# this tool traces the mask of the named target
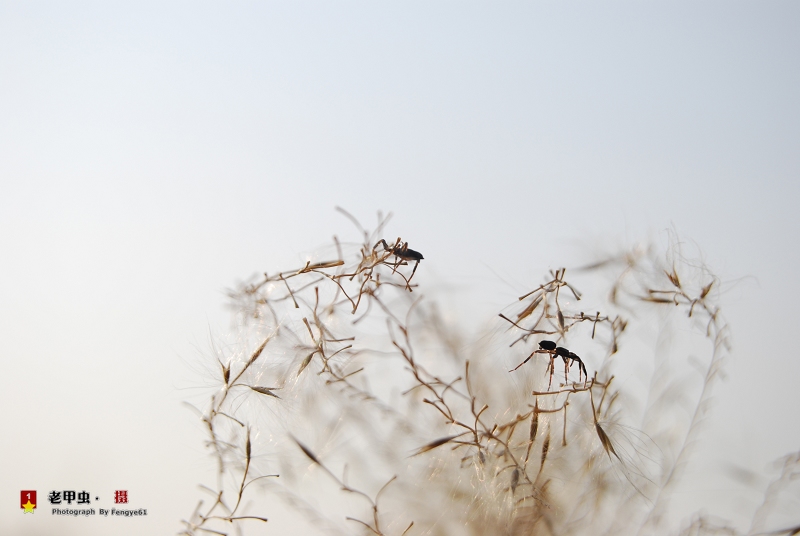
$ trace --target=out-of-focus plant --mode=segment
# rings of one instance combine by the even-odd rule
[[[555,269],[500,314],[484,335],[467,339],[448,323],[414,278],[424,271],[423,256],[402,240],[385,241],[383,231],[388,219],[380,218],[372,234],[344,211],[362,233],[361,246],[351,256],[334,236],[335,256],[259,277],[229,292],[239,328],[236,343],[216,353],[217,386],[201,414],[218,470],[217,484],[185,523],[185,534],[246,532],[288,504],[297,514],[298,523],[312,523],[322,533],[391,535],[414,534],[568,534],[673,533],[678,529],[669,516],[669,499],[694,444],[729,345],[728,329],[717,305],[719,282],[704,266],[687,261],[676,243],[666,252],[640,248],[577,270]],[[702,359],[703,376],[693,392],[672,370],[672,351],[682,337]],[[629,392],[614,379],[629,367],[653,367],[643,393]],[[684,533],[709,534],[732,530],[696,516]]]

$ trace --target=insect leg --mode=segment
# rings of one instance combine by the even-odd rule
[[[417,260],[412,271],[412,273],[408,280],[409,282],[413,277],[415,272],[419,264],[419,260]]]
[[[554,370],[554,365],[555,355],[551,355],[551,357],[549,367],[550,375],[548,387],[548,391],[550,390],[552,383],[553,374]]]
[[[518,369],[528,362],[533,356],[534,354],[535,356],[536,351],[534,351],[522,362],[516,367],[508,372],[512,372]]]

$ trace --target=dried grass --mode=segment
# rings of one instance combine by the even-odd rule
[[[429,534],[656,534],[675,530],[669,519],[669,501],[698,437],[714,383],[718,380],[729,346],[729,332],[717,304],[719,283],[704,267],[684,261],[676,244],[665,255],[637,249],[576,271],[591,292],[582,295],[566,277],[566,268],[556,270],[505,310],[489,334],[470,342],[444,322],[435,304],[424,301],[414,277],[423,256],[399,238],[390,245],[382,237],[388,218],[379,217],[376,232],[368,233],[354,217],[340,209],[358,228],[364,239],[353,256],[346,256],[337,237],[333,239],[338,256],[262,277],[228,293],[242,331],[232,354],[219,359],[218,387],[201,413],[208,435],[208,446],[218,464],[217,488],[203,487],[214,499],[207,509],[201,503],[185,524],[184,534],[244,532],[250,520],[267,521],[261,514],[278,507],[276,497],[297,508],[298,517],[326,522],[327,531],[381,535]],[[682,399],[671,391],[672,379],[654,375],[644,413],[637,412],[634,396],[614,386],[614,370],[624,373],[631,356],[622,359],[628,334],[651,330],[654,315],[698,332],[695,351],[706,354],[705,374],[688,422],[675,422],[671,405]],[[738,534],[727,526],[697,516],[683,534]],[[765,526],[778,484],[774,485],[755,519],[751,534]],[[553,366],[556,357],[564,359],[564,375]],[[762,534],[797,534],[792,527]],[[356,499],[353,503],[336,496],[337,489]],[[247,493],[252,483],[267,494]],[[582,358],[564,347],[580,347]],[[589,300],[588,312],[578,305]]]

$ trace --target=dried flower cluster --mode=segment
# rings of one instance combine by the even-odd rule
[[[185,534],[243,532],[278,508],[278,499],[293,507],[299,520],[321,526],[320,533],[409,534],[544,534],[653,533],[670,531],[668,498],[687,460],[728,346],[728,330],[713,300],[720,282],[704,270],[682,262],[678,248],[664,261],[651,251],[637,251],[586,267],[576,273],[593,281],[594,306],[589,312],[580,307],[583,297],[560,268],[506,310],[487,335],[470,341],[449,326],[434,304],[425,302],[414,278],[423,255],[399,238],[390,245],[382,236],[387,220],[380,217],[376,232],[368,233],[348,214],[359,228],[363,242],[352,257],[334,236],[335,258],[264,276],[229,293],[242,330],[232,350],[217,353],[218,386],[201,415],[220,475],[209,506],[201,502],[185,524]],[[695,327],[708,348],[705,372],[689,422],[677,423],[664,416],[675,399],[669,379],[654,373],[647,405],[637,413],[633,397],[616,388],[612,371],[632,331],[652,327],[653,318],[637,323],[637,314]],[[697,517],[686,534],[708,534],[728,531]],[[563,377],[557,368],[558,356],[564,363]],[[598,281],[611,277],[605,292]]]

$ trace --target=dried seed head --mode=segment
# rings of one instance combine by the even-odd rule
[[[300,366],[297,373],[298,377],[302,372],[308,365],[315,354],[316,350],[312,352],[307,356],[306,356]]]
[[[321,463],[315,455],[304,445],[299,441],[295,437],[291,437],[308,458],[313,462],[321,466]]]
[[[449,442],[454,439],[461,436],[459,434],[454,436],[450,436],[438,439],[431,442],[418,449],[412,456],[415,456],[431,450]]]
[[[531,424],[529,434],[529,441],[534,443],[538,428],[538,422],[539,416],[538,405],[538,401],[537,399],[533,414],[531,418]]]
[[[250,360],[248,362],[248,366],[251,364],[260,356],[271,337],[267,337],[262,343],[254,352],[251,356]]]
[[[257,386],[249,386],[251,389],[259,393],[277,398],[281,398],[279,396],[272,392],[274,390],[279,388],[273,388]]]
[[[604,449],[607,453],[610,459],[612,454],[619,459],[619,457],[615,451],[612,443],[605,432],[602,428],[599,423],[595,422],[595,428],[602,445]]]
[[[312,270],[315,269],[320,269],[327,268],[336,267],[340,266],[344,264],[344,260],[336,260],[338,261],[323,262],[314,264],[307,267]]]
[[[229,383],[230,377],[230,370],[229,366],[224,365],[220,360],[220,365],[222,370],[224,382],[226,385]]]
[[[523,310],[518,316],[517,320],[518,322],[523,319],[530,315],[538,306],[542,301],[542,296],[540,295],[535,298],[530,305]]]
[[[512,472],[510,486],[512,491],[512,495],[514,493],[518,485],[520,476],[520,472],[518,468],[516,467],[515,467]]]
[[[703,288],[701,292],[700,299],[702,299],[706,297],[710,291],[711,288],[714,283],[714,281],[713,281]]]
[[[544,441],[541,455],[540,470],[543,466],[545,462],[549,450],[550,442],[550,432],[548,427],[548,431]]]
[[[666,271],[665,272],[665,273],[670,281],[675,287],[680,288],[681,288],[681,284],[676,270],[674,266],[673,269],[671,273]]]
[[[662,297],[648,296],[640,298],[644,301],[655,303],[666,303],[664,304],[674,303],[674,300]]]

